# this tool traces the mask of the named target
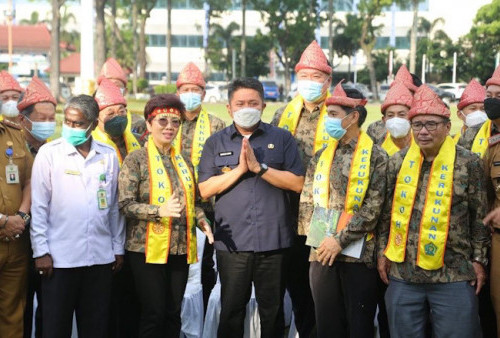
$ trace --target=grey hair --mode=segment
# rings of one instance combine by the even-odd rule
[[[83,95],[74,96],[65,104],[64,111],[71,108],[76,110],[84,114],[88,122],[94,122],[98,119],[99,109],[98,104],[92,96],[81,94]]]

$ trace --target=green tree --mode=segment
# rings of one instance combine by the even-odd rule
[[[360,44],[362,21],[360,18],[355,15],[351,14],[347,14],[345,20],[345,24],[343,21],[339,21],[335,29],[335,34],[332,40],[333,42],[333,48],[339,57],[347,56],[349,60],[348,69],[348,76],[347,81],[350,81],[351,73],[350,69],[352,56],[360,49]]]
[[[358,5],[359,17],[362,20],[360,41],[360,45],[365,55],[370,78],[371,89],[374,94],[374,99],[378,99],[377,80],[373,57],[372,53],[376,42],[376,37],[383,25],[375,25],[374,22],[375,18],[381,14],[382,8],[389,6],[392,2],[392,0],[360,0]]]
[[[409,70],[411,73],[415,73],[416,69],[417,41],[418,24],[419,20],[418,16],[419,8],[419,4],[426,0],[393,0],[399,5],[403,8],[407,8],[411,7],[413,14],[412,26],[410,32],[410,65]]]
[[[41,21],[39,17],[39,13],[37,11],[33,11],[30,16],[30,19],[23,19],[19,21],[20,25],[35,25],[44,21]]]
[[[468,34],[460,39],[458,45],[461,46],[460,61],[458,64],[458,73],[466,76],[465,80],[478,77],[483,83],[490,77],[494,70],[495,64],[495,56],[500,50],[500,0],[493,0],[490,4],[483,6],[479,9],[473,22],[473,26]]]
[[[211,25],[211,33],[209,38],[207,58],[213,68],[226,74],[226,79],[228,80],[232,78],[232,71],[231,67],[232,63],[232,51],[237,48],[238,42],[235,36],[235,32],[239,30],[240,26],[234,21],[225,27],[218,24]]]
[[[252,61],[246,65],[246,72],[249,76],[257,78],[260,76],[265,76],[269,74],[269,57],[273,44],[271,40],[268,36],[264,34],[263,35],[259,28],[256,33],[253,37],[247,37],[246,40],[246,56],[248,60]],[[236,58],[236,65],[237,69],[242,67],[241,62],[242,58]],[[241,37],[236,37],[236,40],[241,39]]]
[[[314,38],[314,33],[318,20],[324,20],[324,18],[317,18],[317,1],[289,0],[256,0],[256,6],[259,10],[265,22],[265,26],[269,29],[268,37],[273,41],[277,56],[284,69],[285,85],[285,91],[288,92],[290,88],[291,73],[295,65],[299,60],[301,54]]]

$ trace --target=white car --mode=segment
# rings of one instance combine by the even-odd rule
[[[227,86],[226,84],[222,84],[208,83],[205,88],[206,93],[203,101],[213,103],[217,102],[226,101],[227,99]]]
[[[455,95],[455,100],[460,100],[461,96],[467,85],[466,83],[442,83],[437,85],[437,87],[447,92],[449,92]]]

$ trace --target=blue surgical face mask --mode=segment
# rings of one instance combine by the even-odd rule
[[[49,137],[53,135],[56,126],[56,122],[41,122],[31,121],[28,117],[24,117],[29,121],[30,121],[32,125],[31,130],[26,129],[36,140],[41,141],[46,141]]]
[[[325,120],[325,128],[328,134],[333,138],[337,140],[339,140],[344,136],[347,131],[347,130],[342,127],[342,120],[344,119],[332,117],[327,116]]]
[[[200,107],[201,105],[201,94],[192,92],[187,92],[185,93],[181,93],[180,95],[180,99],[184,104],[187,111],[193,111]]]
[[[307,80],[300,80],[299,79],[297,88],[299,93],[304,99],[305,100],[309,102],[314,102],[318,99],[323,95],[322,89],[323,89],[324,82],[320,83],[315,81]]]
[[[84,143],[89,139],[90,135],[86,136],[88,131],[92,125],[92,124],[86,129],[85,130],[81,129],[68,127],[67,125],[63,124],[62,131],[62,136],[66,141],[74,146],[76,146],[80,145]]]

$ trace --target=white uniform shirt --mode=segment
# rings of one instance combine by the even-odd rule
[[[124,217],[119,214],[117,199],[117,184],[119,169],[119,163],[114,149],[102,143],[92,140],[90,153],[85,159],[74,147],[61,137],[42,146],[36,156],[32,171],[31,188],[32,207],[31,205],[32,220],[30,229],[33,257],[40,257],[48,253],[52,256],[54,268],[70,268],[112,263],[115,259],[115,255],[123,255],[125,238]],[[98,189],[105,189],[108,208],[100,209],[98,203]]]

